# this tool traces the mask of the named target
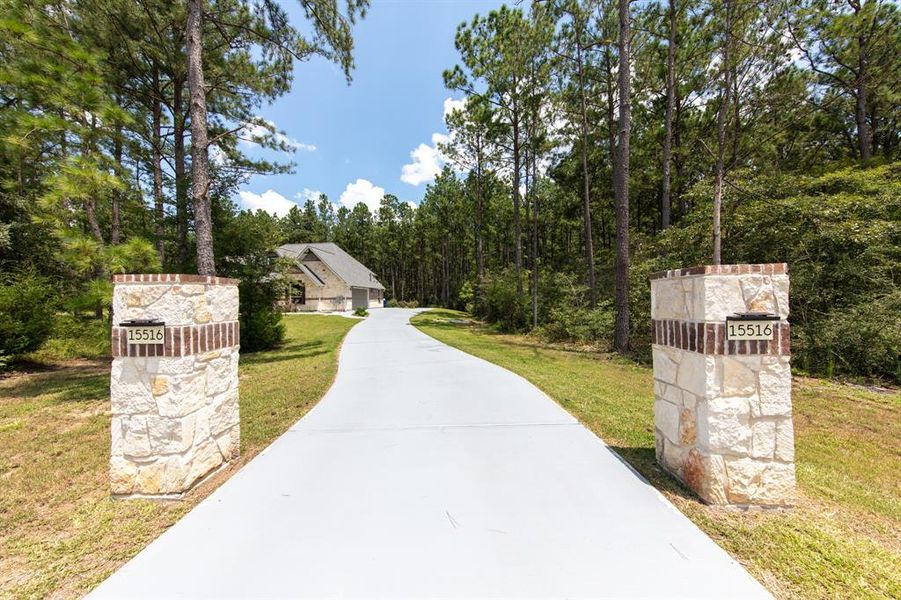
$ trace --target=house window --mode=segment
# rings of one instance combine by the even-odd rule
[[[289,294],[291,304],[305,304],[305,287],[303,283],[298,281],[293,281],[290,283]]]

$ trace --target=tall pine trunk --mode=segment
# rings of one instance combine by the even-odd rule
[[[165,262],[164,239],[164,211],[163,178],[161,159],[162,137],[161,133],[162,113],[161,100],[157,97],[152,102],[152,155],[153,189],[156,248],[161,263]],[[159,74],[155,68],[153,75],[153,88],[155,93],[159,93]]]
[[[111,203],[111,212],[110,241],[111,245],[117,245],[120,243],[121,231],[121,192],[115,189],[112,194]],[[122,164],[123,149],[122,144],[122,127],[117,125],[114,137],[113,144],[114,148],[113,150],[116,175],[118,178],[124,171]]]
[[[870,159],[872,155],[872,138],[868,120],[868,108],[867,85],[869,58],[868,38],[863,32],[865,28],[862,22],[856,23],[861,32],[858,36],[858,62],[857,77],[855,83],[855,94],[856,98],[855,115],[858,137],[859,154],[862,161]],[[859,21],[862,19],[861,14],[862,3],[851,3]]]
[[[188,82],[191,115],[192,201],[194,210],[197,266],[198,275],[215,275],[215,271],[209,186],[208,140],[206,102],[202,61],[202,30],[203,0],[188,0],[187,28],[186,32],[187,48]]]
[[[449,278],[448,249],[447,237],[445,238],[442,244],[442,277],[441,286],[442,306],[450,308]]]
[[[616,153],[616,132],[615,105],[615,95],[613,83],[613,74],[612,57],[609,48],[605,49],[606,85],[606,93],[607,101],[606,105],[607,119],[607,137],[610,162],[614,169],[617,160]]]
[[[521,275],[522,269],[521,219],[520,214],[521,207],[520,190],[520,179],[521,157],[519,122],[519,110],[514,102],[513,113],[513,192],[514,216],[514,241],[516,284],[517,296],[521,296],[523,292]],[[516,83],[514,80],[514,88]]]
[[[731,0],[724,0],[725,20],[725,28],[722,53],[722,59],[723,77],[720,104],[717,116],[717,146],[715,166],[713,209],[713,230],[712,234],[713,248],[712,260],[714,265],[719,265],[722,261],[721,219],[722,205],[722,192],[725,173],[725,166],[724,161],[725,147],[726,121],[731,101],[730,97],[732,89],[730,57],[730,52],[732,40],[732,12]]]
[[[619,0],[619,34],[618,38],[619,60],[618,72],[619,108],[618,149],[614,172],[615,214],[616,228],[615,269],[615,301],[614,348],[620,352],[629,351],[629,328],[630,318],[629,295],[629,173],[631,117],[630,86],[631,30],[629,0]]]
[[[671,225],[671,175],[672,153],[673,123],[673,116],[675,100],[675,55],[677,12],[676,0],[668,0],[668,13],[669,24],[666,75],[666,94],[665,127],[663,150],[662,180],[660,205],[661,221],[661,229],[666,230]]]
[[[103,236],[96,215],[95,201],[93,197],[89,197],[85,199],[84,206],[85,212],[91,232],[95,239],[102,245],[104,244]]]
[[[475,250],[476,254],[477,283],[480,289],[484,272],[483,233],[484,209],[483,171],[484,151],[483,149],[484,141],[481,133],[478,133],[477,143],[476,168],[476,221],[475,225],[476,231],[475,240],[476,246]]]
[[[607,75],[605,85],[606,89],[607,139],[609,159],[612,171],[616,170],[617,157],[616,142],[617,134],[616,130],[617,124],[615,116],[615,87],[613,84],[613,68],[612,64],[613,60],[609,45],[605,49],[605,67]],[[602,210],[601,216],[602,236],[605,249],[611,249],[611,233],[607,226],[607,214]],[[614,208],[614,222],[616,217]],[[615,222],[613,228],[615,231]]]
[[[684,175],[685,169],[685,161],[682,154],[681,131],[682,99],[676,89],[674,110],[673,129],[673,154],[672,158],[675,166],[675,172],[677,185],[685,179]],[[680,217],[685,216],[689,210],[689,205],[684,195],[677,189],[675,194],[678,199],[679,213]]]
[[[538,242],[540,222],[539,217],[540,201],[537,183],[537,167],[536,148],[533,148],[531,157],[532,175],[531,183],[532,185],[533,219],[532,238],[531,242],[532,246],[532,325],[533,329],[538,327],[538,310],[539,306],[538,293],[540,280],[539,263],[539,246]]]
[[[93,195],[90,192],[84,200],[84,209],[90,231],[96,240],[101,246],[105,244],[102,233],[96,213],[96,203]],[[96,118],[91,116],[89,132],[85,137],[82,143],[82,156],[86,158],[85,162],[89,164],[95,151],[94,133],[96,126]]]
[[[580,153],[582,173],[582,198],[584,249],[587,269],[587,281],[589,297],[589,306],[594,307],[597,301],[597,292],[596,288],[590,195],[590,184],[588,164],[588,123],[586,93],[584,78],[584,68],[581,32],[581,27],[577,39],[577,61],[580,95],[580,124],[581,144]]]
[[[188,261],[188,186],[186,168],[185,135],[185,125],[186,113],[183,106],[183,91],[184,81],[180,78],[173,78],[173,143],[174,163],[177,233],[177,258],[179,267],[184,270]]]
[[[532,149],[531,145],[532,129],[531,123],[527,123],[527,126],[529,143],[526,149],[523,161],[524,171],[524,192],[526,225],[526,242],[529,272],[529,303],[530,307],[534,305],[535,301],[535,257],[532,242],[535,224],[534,215],[532,215],[533,203],[533,196],[530,166]],[[531,322],[531,316],[527,319]]]
[[[477,276],[477,285],[481,288],[484,271],[483,242],[483,236],[482,232],[483,226],[483,213],[484,209],[483,198],[482,165],[482,152],[480,147],[478,152],[476,182],[476,202],[475,245]]]

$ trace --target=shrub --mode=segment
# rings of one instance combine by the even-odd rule
[[[275,347],[283,342],[285,334],[285,327],[282,322],[282,314],[276,309],[275,302],[280,295],[281,285],[276,279],[253,279],[241,280],[239,287],[240,300],[239,305],[239,313],[241,333],[240,343],[242,352],[251,352]]]
[[[483,286],[484,302],[479,308],[480,312],[477,316],[484,317],[488,322],[496,323],[502,331],[512,332],[523,330],[528,322],[529,314],[529,298],[527,294],[518,294],[517,290],[515,269],[507,268],[496,273],[486,274]],[[527,274],[524,270],[522,286],[523,290],[528,289],[527,280]]]
[[[651,362],[651,336],[652,332],[649,277],[652,273],[664,269],[653,261],[635,263],[630,270],[630,286],[629,290],[630,302],[630,322],[629,333],[630,349],[638,359],[647,362]],[[609,338],[612,344],[613,338],[613,329]]]
[[[0,365],[15,357],[37,349],[52,333],[54,321],[54,308],[55,294],[49,280],[29,271],[6,274],[0,282]]]
[[[559,306],[551,309],[549,322],[541,328],[541,334],[550,341],[596,342],[606,340],[611,340],[613,336],[614,314],[612,306],[606,302],[601,302],[596,308]]]
[[[370,314],[368,312],[365,308],[359,307],[354,310],[353,314],[356,316],[361,317],[366,317]]]
[[[81,358],[94,359],[110,356],[110,319],[87,318],[66,313],[58,313],[55,317],[51,336],[36,350],[28,354],[27,359],[43,363],[52,363]]]
[[[893,164],[872,168],[847,168],[816,177],[802,176],[735,176],[736,188],[727,188],[723,206],[723,263],[788,262],[791,275],[790,311],[793,363],[813,373],[859,375],[898,380],[898,266],[901,262],[901,164]],[[709,263],[710,250],[710,183],[702,182],[687,194],[697,209],[652,242],[636,238],[632,286],[642,293],[632,296],[632,327],[649,325],[649,301],[646,274],[652,271]],[[635,339],[646,354],[650,338],[644,330]]]
[[[588,306],[587,287],[576,274],[558,271],[543,271],[539,279],[540,284],[539,319],[540,325],[539,332],[547,341],[594,343],[608,338],[612,339],[613,325],[613,312],[611,303],[602,300],[593,308]]]
[[[462,286],[459,292],[459,301],[463,306],[465,311],[469,313],[473,313],[475,309],[475,295],[473,283],[467,280]]]
[[[281,241],[281,234],[277,219],[262,211],[254,213],[246,211],[221,224],[224,233],[216,236],[218,264],[217,272],[224,276],[239,278],[240,299],[239,310],[242,352],[250,352],[274,347],[283,342],[285,333],[281,311],[276,308],[276,302],[284,294],[286,282],[282,275],[286,267],[283,260],[279,259],[274,251]]]
[[[387,301],[387,307],[392,308],[418,308],[419,304],[416,300],[411,300],[407,301],[403,300],[399,300],[392,298]]]
[[[802,349],[801,355],[805,361],[817,356],[816,368],[830,375],[837,373],[857,374],[872,377],[892,378],[901,382],[901,289],[887,295],[862,302],[850,309],[833,311],[820,321],[815,322],[802,329],[797,343]]]

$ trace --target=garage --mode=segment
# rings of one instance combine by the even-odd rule
[[[369,291],[364,288],[352,288],[352,308],[355,309],[359,308],[368,309],[369,307]]]

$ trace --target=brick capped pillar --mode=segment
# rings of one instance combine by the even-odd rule
[[[238,299],[237,279],[178,274],[130,274],[114,276],[111,385],[112,437],[110,475],[112,493],[117,496],[178,497],[202,479],[239,455],[238,368],[239,350]],[[128,327],[121,325],[130,321],[155,319],[165,323],[161,343],[137,345],[128,342]]]
[[[785,506],[793,504],[795,485],[794,448],[791,395],[790,342],[788,318],[789,280],[786,264],[747,264],[698,267],[661,272],[651,276],[656,452],[658,464],[695,491],[705,501],[712,504],[750,506]],[[768,312],[779,316],[773,323],[773,340],[735,341],[726,340],[726,319],[734,313]]]

